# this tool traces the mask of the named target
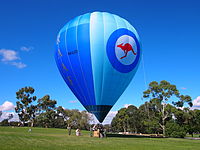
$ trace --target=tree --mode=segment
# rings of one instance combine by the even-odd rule
[[[111,123],[112,128],[116,131],[119,132],[119,131],[128,132],[126,131],[130,132],[134,132],[136,133],[138,132],[141,125],[140,124],[140,116],[138,108],[132,105],[128,106],[130,107],[120,109],[116,115],[113,119]]]
[[[200,110],[195,109],[194,111],[194,115],[195,121],[194,120],[195,124],[195,126],[194,124],[195,128],[195,132],[198,133],[200,133]]]
[[[0,124],[2,126],[9,126],[9,124],[8,119],[4,119]]]
[[[70,111],[70,115],[67,121],[67,125],[68,123],[71,127],[76,128],[80,128],[80,121],[82,117],[80,111],[76,109],[71,109],[73,110],[68,110]]]
[[[88,112],[84,110],[85,111],[81,111],[81,120],[79,121],[80,123],[80,129],[85,129],[89,130],[90,128],[90,124],[92,117],[91,119],[91,114],[90,116]]]
[[[159,119],[158,115],[158,111],[155,109],[153,104],[149,102],[145,102],[145,104],[142,104],[139,108],[139,114],[141,122],[140,124],[140,128],[139,128],[141,133],[149,133],[147,134],[153,133],[155,134],[160,133]]]
[[[191,134],[193,138],[193,134],[196,132],[198,133],[200,130],[200,110],[191,110],[188,108],[184,108],[183,110],[177,109],[174,114],[176,119],[175,118],[176,123],[180,125],[180,126],[184,126],[185,129],[187,133]]]
[[[88,129],[90,128],[90,125],[89,124],[91,119],[90,114],[86,111],[82,111],[80,112],[79,110],[75,109],[70,110],[68,109],[63,109],[60,105],[57,109],[57,113],[58,113],[60,117],[61,115],[64,120],[66,124],[65,128],[66,127],[69,126],[73,128]]]
[[[0,111],[0,119],[1,117],[3,113],[4,112]]]
[[[12,119],[13,118],[13,114],[9,114],[8,116],[8,120]]]
[[[9,126],[10,125],[9,120],[13,118],[13,114],[9,114],[8,117],[9,118],[4,119],[1,123],[2,126]]]
[[[39,112],[46,112],[51,110],[55,110],[57,102],[56,100],[51,100],[49,95],[45,95],[45,96],[39,99],[38,99],[37,103],[38,101],[38,105],[37,105]]]
[[[63,107],[59,106],[57,109],[57,114],[58,112],[59,116],[61,116],[66,124],[66,126],[64,127],[71,126],[70,123],[70,121],[69,120],[72,115],[71,111],[68,109],[64,109]]]
[[[184,138],[186,134],[186,132],[184,128],[184,127],[181,126],[175,122],[171,121],[169,122],[167,122],[166,125],[166,136],[170,137],[179,138]]]
[[[47,128],[50,127],[54,127],[56,124],[56,120],[58,117],[58,115],[56,111],[56,104],[57,104],[56,100],[51,100],[49,95],[46,95],[40,99],[38,99],[38,101],[36,102],[38,102],[37,106],[39,113],[39,115],[37,117],[37,124],[41,125],[42,126]]]
[[[159,124],[163,131],[163,135],[165,136],[165,128],[166,120],[169,116],[170,115],[168,111],[166,111],[166,108],[167,104],[171,98],[175,98],[176,96],[177,101],[172,101],[172,104],[175,106],[179,107],[183,107],[184,103],[186,103],[190,106],[192,106],[192,100],[190,96],[186,95],[181,95],[175,85],[173,85],[168,82],[164,80],[159,83],[155,81],[151,82],[147,90],[143,92],[143,96],[144,98],[148,98],[150,99],[150,103],[154,104],[154,108],[159,112],[160,119]]]
[[[10,120],[14,117],[13,114],[9,114],[8,116],[8,120]],[[10,126],[10,121],[9,124]]]
[[[57,121],[58,115],[55,110],[50,110],[46,112],[41,113],[39,116],[37,116],[36,122],[37,120],[37,125],[41,126],[42,127],[48,128],[57,127]]]
[[[187,109],[188,108],[184,108],[185,112],[186,115],[185,120],[186,131],[190,134],[191,134],[193,138],[193,135],[196,130],[196,124],[197,122],[195,116],[196,118],[195,113],[195,111]]]
[[[31,126],[33,126],[36,114],[37,108],[37,106],[32,103],[37,99],[36,96],[31,96],[34,92],[35,91],[34,88],[30,87],[23,87],[25,88],[21,88],[17,93],[16,91],[16,97],[19,101],[16,102],[16,106],[15,110],[17,114],[18,113],[19,118],[23,123],[24,125],[24,123],[29,121],[31,122]]]
[[[128,123],[127,126],[129,132],[131,132],[138,133],[139,127],[140,129],[140,123],[141,125],[140,121],[140,119],[141,121],[139,112],[138,108],[132,105],[131,105],[127,107],[126,112],[128,116],[127,123]]]
[[[112,128],[116,131],[118,132],[120,131],[127,132],[127,123],[128,115],[126,113],[126,108],[121,108],[113,119],[111,123]]]

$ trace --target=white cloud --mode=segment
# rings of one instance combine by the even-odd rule
[[[8,101],[6,101],[1,105],[0,106],[0,111],[7,111],[14,110],[15,107],[13,103]]]
[[[193,107],[190,109],[200,109],[200,96],[197,97],[197,98],[193,100]]]
[[[19,55],[18,57],[17,55],[18,55],[16,51],[8,49],[0,49],[0,54],[2,57],[1,61],[4,62],[6,62],[20,59]]]
[[[189,108],[187,107],[176,107],[177,109],[184,110],[184,108]]]
[[[193,105],[195,106],[199,106],[200,108],[200,96],[199,96],[194,100],[193,101]]]
[[[16,60],[20,60],[21,59],[18,55],[18,54],[15,50],[5,49],[0,49],[0,56],[2,56],[1,60],[0,61],[4,63],[5,64],[11,65],[21,69],[21,68],[25,68],[27,65],[21,62],[16,61]]]
[[[16,67],[21,69],[26,67],[27,65],[21,62],[13,62],[9,64],[12,64],[10,65],[16,66]]]
[[[124,104],[124,107],[127,108],[131,105],[133,104]]]
[[[30,47],[23,46],[19,49],[22,51],[24,51],[29,52],[29,51],[34,49],[32,46]]]
[[[13,112],[3,112],[1,117],[0,118],[0,122],[5,119],[8,119],[9,114],[13,114],[13,118],[9,120],[9,122],[12,121],[19,121],[19,118],[17,113]]]

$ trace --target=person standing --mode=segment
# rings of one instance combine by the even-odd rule
[[[68,135],[71,135],[71,126],[68,125],[67,129],[68,131]]]
[[[106,139],[106,129],[104,127],[103,133],[103,135]]]
[[[80,136],[80,130],[78,128],[76,131],[76,136]]]
[[[90,137],[93,137],[93,129],[90,125]]]

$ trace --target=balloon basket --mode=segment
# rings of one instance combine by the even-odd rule
[[[93,131],[93,137],[100,137],[100,132],[98,131]]]

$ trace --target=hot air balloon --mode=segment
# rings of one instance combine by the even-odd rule
[[[138,67],[141,55],[139,37],[133,26],[126,20],[116,15],[105,12],[95,12],[89,13],[77,17],[69,21],[60,31],[57,37],[57,41],[55,55],[55,59],[60,72],[68,86],[87,111],[95,115],[99,122],[102,122],[112,107],[122,94],[129,84],[136,72]]]

